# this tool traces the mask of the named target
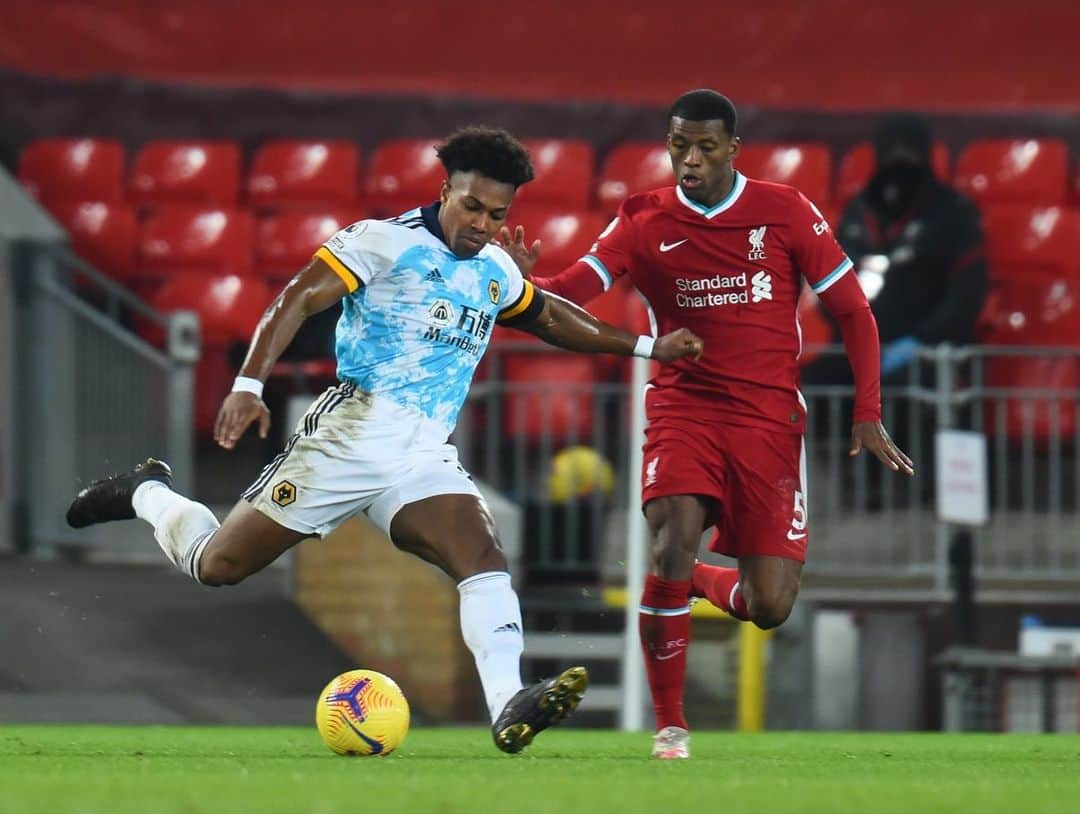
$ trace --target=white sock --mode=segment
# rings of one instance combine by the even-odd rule
[[[520,658],[523,648],[522,619],[518,597],[512,587],[509,574],[505,572],[482,572],[459,582],[461,628],[464,640],[474,657],[483,688],[490,715],[493,722],[502,711],[509,699],[522,688],[520,676]]]
[[[136,516],[149,522],[154,528],[156,540],[171,562],[184,573],[199,581],[198,561],[213,535],[220,525],[211,511],[204,505],[193,501],[173,491],[162,482],[149,480],[137,487],[131,498]]]

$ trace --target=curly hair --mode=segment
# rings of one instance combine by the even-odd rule
[[[677,117],[690,121],[723,120],[728,136],[736,135],[737,115],[734,104],[725,96],[712,89],[697,89],[685,93],[676,100],[669,109],[668,118]]]
[[[475,172],[499,182],[510,184],[516,188],[534,179],[534,170],[528,152],[518,140],[505,130],[474,126],[461,129],[454,133],[435,149],[448,175],[458,172]]]

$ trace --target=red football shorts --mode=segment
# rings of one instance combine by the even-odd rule
[[[804,440],[800,434],[709,423],[665,419],[648,424],[642,471],[643,506],[655,498],[679,495],[702,495],[713,499],[707,522],[717,527],[709,549],[731,557],[751,555],[775,556],[805,562],[808,539]]]

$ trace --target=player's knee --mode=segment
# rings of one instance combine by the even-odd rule
[[[508,571],[509,567],[504,553],[495,541],[485,541],[484,543],[466,547],[462,547],[462,556],[455,559],[454,568],[459,573],[452,575],[459,579],[465,579],[476,574],[493,571]]]
[[[224,552],[208,550],[203,555],[199,564],[199,580],[202,584],[213,587],[218,587],[238,584],[252,573],[251,569],[245,564]]]
[[[747,602],[747,608],[751,621],[762,630],[767,630],[776,628],[783,624],[790,615],[794,602],[794,595],[785,595],[759,596],[751,596]]]
[[[696,550],[688,546],[681,541],[670,538],[664,541],[658,541],[653,547],[653,561],[659,574],[666,577],[671,578],[692,566]]]
[[[701,519],[698,515],[698,507],[695,499],[683,497],[659,498],[650,502],[646,515],[652,537],[652,560],[661,575],[682,571],[696,556],[700,540]]]
[[[491,571],[509,571],[508,564],[504,553],[495,540],[490,538],[477,539],[473,537],[459,538],[452,535],[442,535],[438,539],[415,535],[406,539],[395,539],[394,544],[402,551],[418,557],[441,568],[450,577],[459,581],[479,573]]]

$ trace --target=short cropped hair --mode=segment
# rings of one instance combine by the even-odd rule
[[[520,142],[505,130],[473,126],[457,130],[435,149],[449,177],[457,172],[475,172],[499,182],[509,184],[516,188],[534,179],[534,171],[529,154]]]
[[[723,120],[727,135],[732,136],[736,135],[737,115],[734,104],[725,96],[712,89],[697,89],[685,93],[673,102],[667,118],[678,117],[685,120],[694,121]]]

